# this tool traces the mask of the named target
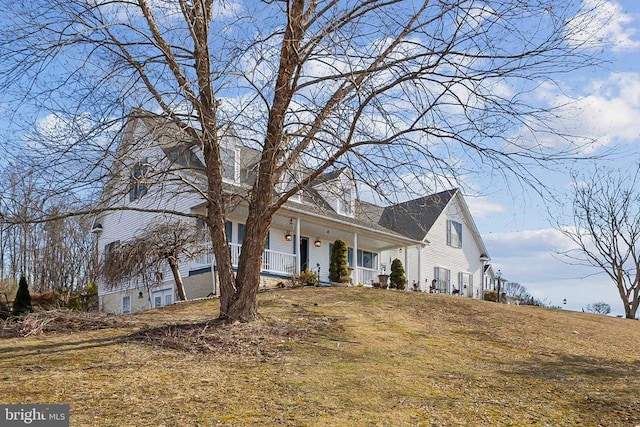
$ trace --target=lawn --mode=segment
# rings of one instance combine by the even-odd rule
[[[196,301],[113,319],[106,329],[51,332],[29,337],[0,339],[0,403],[70,403],[71,426],[524,426],[640,426],[640,323],[632,320],[524,306],[509,306],[451,296],[358,288],[307,288],[266,292],[259,295],[261,319],[250,324],[221,325],[208,321],[217,315],[217,300]]]

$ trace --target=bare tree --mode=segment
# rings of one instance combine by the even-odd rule
[[[49,291],[53,292],[60,301],[66,303],[71,292],[83,290],[90,282],[95,282],[97,270],[94,265],[95,242],[90,238],[90,226],[92,218],[86,215],[81,215],[56,219],[43,223],[31,223],[28,216],[31,211],[46,212],[49,217],[56,218],[59,212],[66,212],[69,208],[69,203],[63,199],[44,201],[38,188],[37,183],[22,179],[16,174],[12,174],[5,179],[0,179],[4,184],[5,191],[0,199],[0,209],[2,221],[0,235],[0,279],[17,283],[17,278],[21,275],[27,277],[33,290],[41,293]],[[12,222],[5,222],[8,217],[12,217]]]
[[[625,317],[634,319],[640,302],[640,214],[639,167],[629,173],[599,168],[589,177],[574,177],[574,189],[572,214],[573,222],[571,226],[557,228],[576,245],[576,249],[563,253],[570,262],[595,267],[608,276],[616,287],[625,309]]]
[[[596,302],[587,306],[587,311],[598,314],[608,315],[611,311],[611,306],[608,304],[604,302]]]
[[[382,0],[352,1],[285,0],[244,3],[195,0],[164,1],[19,0],[3,3],[0,47],[0,89],[17,96],[7,109],[15,121],[31,127],[29,137],[33,163],[49,165],[33,171],[50,184],[49,193],[71,193],[76,197],[93,195],[108,174],[114,175],[126,162],[116,148],[122,118],[136,108],[160,114],[202,152],[203,181],[182,174],[150,171],[149,181],[161,176],[181,183],[203,198],[206,214],[186,214],[204,221],[210,231],[220,284],[221,318],[248,321],[256,317],[262,253],[271,220],[284,203],[321,174],[348,164],[362,187],[386,201],[388,194],[421,194],[434,189],[428,182],[490,167],[536,182],[527,165],[576,156],[576,145],[548,125],[552,111],[531,96],[541,84],[595,61],[587,47],[593,11],[555,0],[437,1]],[[239,199],[225,191],[222,129],[230,122],[240,138],[260,152],[253,184]],[[241,255],[234,275],[224,225],[227,214],[240,203],[247,207],[247,219]],[[558,136],[563,144],[540,144],[527,136],[532,133]],[[184,211],[148,206],[136,208],[184,216]],[[48,115],[48,122],[25,121]],[[100,209],[120,209],[103,201]],[[112,187],[109,200],[117,200]]]
[[[522,301],[526,299],[529,295],[525,287],[517,282],[506,282],[504,285],[503,290],[506,295],[516,298]]]
[[[106,283],[116,287],[124,280],[135,280],[139,278],[146,278],[153,283],[158,281],[157,274],[162,271],[161,263],[166,262],[169,266],[176,284],[179,300],[183,301],[188,300],[179,269],[180,258],[185,256],[191,258],[196,256],[205,251],[206,247],[202,245],[204,231],[183,221],[162,221],[151,225],[141,234],[117,247],[106,255],[102,265],[102,276]]]

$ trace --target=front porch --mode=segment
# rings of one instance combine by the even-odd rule
[[[264,274],[283,277],[291,277],[299,274],[303,266],[318,274],[322,283],[328,283],[328,279],[323,272],[328,271],[328,263],[325,267],[319,263],[315,266],[308,266],[308,262],[298,262],[298,254],[279,251],[271,249],[265,249],[262,258],[262,266],[261,273]],[[360,266],[351,270],[352,283],[363,283],[366,287],[377,281],[377,276],[383,272],[378,268],[371,268]],[[212,252],[208,251],[192,259],[189,266],[189,271],[210,270],[214,265],[214,258]],[[229,243],[231,251],[231,258],[233,267],[237,268],[242,245],[237,243]]]
[[[378,281],[378,275],[384,273],[389,274],[391,259],[382,259],[382,254],[394,250],[423,244],[422,243],[376,227],[354,218],[332,214],[325,215],[306,211],[307,206],[302,206],[305,210],[284,208],[272,218],[262,257],[262,275],[287,278],[298,275],[307,269],[317,274],[321,284],[329,284],[329,269],[331,245],[338,239],[345,241],[348,247],[348,263],[351,268],[351,284],[369,286]],[[232,265],[237,268],[244,238],[246,210],[243,206],[238,206],[225,224],[225,234],[230,247]],[[210,271],[215,270],[215,259],[209,251],[189,261],[189,274],[197,270]],[[211,244],[203,243],[207,248],[211,248]],[[202,205],[194,210],[202,210]]]

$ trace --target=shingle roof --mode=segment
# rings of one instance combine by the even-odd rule
[[[394,205],[383,207],[356,199],[354,217],[347,217],[336,212],[314,187],[338,178],[347,169],[342,167],[321,175],[302,191],[302,203],[291,199],[283,206],[304,210],[342,221],[419,241],[423,239],[443,210],[457,191],[456,189],[445,191]],[[195,145],[175,123],[152,113],[140,111],[131,115],[143,120],[168,159],[182,167],[192,169],[197,172],[204,172],[204,166],[193,150]],[[240,194],[249,189],[236,185],[225,185],[225,192],[232,194]]]
[[[341,167],[343,168],[336,169],[330,172],[325,173],[316,178],[310,185],[313,186],[326,182],[336,179],[338,177],[345,171],[346,167]]]
[[[459,190],[453,189],[390,206],[384,208],[379,221],[380,225],[412,239],[419,240],[423,239],[454,195]]]

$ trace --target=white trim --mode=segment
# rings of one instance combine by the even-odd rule
[[[300,245],[301,241],[300,230],[301,221],[299,217],[296,218],[295,242],[295,251],[294,251],[296,255],[296,274],[300,276],[301,270],[301,253],[300,255],[301,250]]]
[[[361,282],[359,282],[358,259],[358,236],[357,232],[354,232],[353,235],[353,268],[354,266],[353,275],[353,285],[357,285]]]

